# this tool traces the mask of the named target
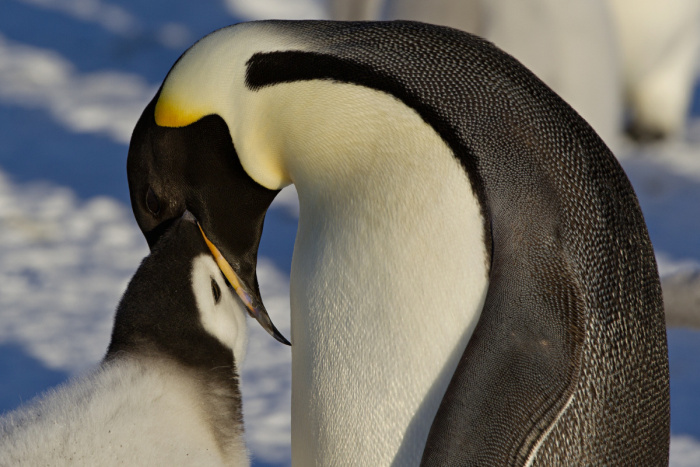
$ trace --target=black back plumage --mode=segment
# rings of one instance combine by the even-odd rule
[[[295,32],[314,44],[315,52],[292,51],[255,54],[248,63],[247,85],[252,89],[287,81],[325,79],[363,85],[391,94],[419,113],[449,145],[467,173],[484,212],[487,250],[491,252],[490,286],[479,323],[445,395],[430,433],[422,464],[427,465],[533,465],[661,465],[668,464],[669,432],[669,384],[667,350],[661,293],[653,251],[636,196],[620,165],[598,136],[580,116],[516,60],[481,39],[459,31],[410,22],[373,23],[273,22],[274,26]]]

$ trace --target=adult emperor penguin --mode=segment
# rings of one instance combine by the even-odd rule
[[[227,284],[208,247],[193,217],[188,212],[161,239],[134,275],[118,307],[111,340],[105,359],[97,370],[54,391],[28,405],[6,415],[0,422],[0,466],[30,465],[223,465],[248,466],[249,462],[243,436],[243,425],[237,367],[244,357],[247,336],[244,309]]]
[[[176,63],[135,127],[129,151],[128,172],[133,211],[148,241],[155,242],[164,226],[187,209],[201,221],[203,231],[223,255],[219,262],[253,314],[274,334],[261,302],[255,274],[256,256],[265,212],[278,190],[293,182],[298,190],[300,213],[291,274],[292,402],[292,457],[294,465],[662,465],[669,461],[669,378],[663,308],[653,251],[636,197],[622,169],[595,133],[572,109],[514,59],[479,38],[452,29],[411,22],[357,23],[268,21],[235,25],[215,32],[196,43]]]

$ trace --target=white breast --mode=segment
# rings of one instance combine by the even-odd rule
[[[418,464],[434,414],[479,316],[487,286],[487,270],[482,217],[467,176],[445,143],[415,112],[391,96],[363,87],[326,81],[308,81],[277,85],[248,94],[248,107],[255,106],[254,115],[264,115],[257,127],[253,119],[242,124],[235,141],[264,141],[260,146],[238,149],[278,153],[300,196],[300,217],[292,267],[291,288],[293,359],[292,430],[292,456],[295,465],[400,465]],[[251,160],[252,153],[243,153],[241,160]]]

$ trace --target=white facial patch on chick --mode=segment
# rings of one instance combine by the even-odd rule
[[[227,283],[217,264],[210,255],[203,254],[194,259],[191,280],[192,286],[199,312],[201,322],[205,330],[233,351],[236,364],[239,368],[244,359],[247,345],[246,310]]]

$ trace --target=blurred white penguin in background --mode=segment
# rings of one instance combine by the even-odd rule
[[[134,275],[117,310],[110,346],[103,362],[95,371],[58,388],[7,414],[0,421],[0,466],[32,465],[223,465],[248,466],[249,460],[243,437],[244,431],[237,368],[243,360],[247,341],[245,311],[233,294],[212,255],[217,253],[214,247],[209,250],[197,224],[189,213],[185,213],[153,249]]]
[[[670,0],[661,2],[653,0],[608,0],[619,40],[621,55],[625,95],[630,111],[630,133],[641,139],[653,139],[678,136],[683,132],[697,72],[697,61],[700,50],[700,0]]]

